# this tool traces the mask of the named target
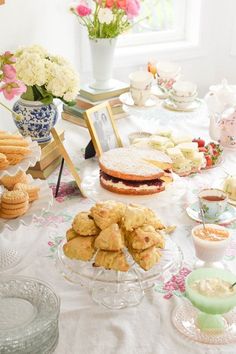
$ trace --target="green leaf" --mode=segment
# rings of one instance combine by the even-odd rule
[[[51,104],[53,101],[53,96],[48,94],[49,95],[41,99],[39,100],[46,105]]]

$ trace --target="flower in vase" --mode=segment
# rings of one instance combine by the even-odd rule
[[[15,64],[15,67],[18,79],[24,82],[27,87],[27,92],[21,97],[27,100],[34,101],[41,101],[42,103],[51,104],[54,98],[58,98],[67,103],[73,103],[79,91],[79,79],[77,74],[67,60],[59,56],[52,55],[40,46],[34,45],[32,46],[23,48],[17,51],[16,54],[17,60]]]
[[[138,16],[140,8],[140,4],[139,0],[127,0],[126,3],[126,13],[128,17],[128,18],[132,18]]]
[[[93,10],[86,5],[87,4],[83,5],[84,4],[80,4],[76,7],[76,11],[78,15],[82,17],[90,15],[92,11]]]
[[[109,25],[113,20],[113,15],[112,11],[108,8],[100,8],[98,14],[98,18],[100,23],[102,24],[106,23],[105,24]]]
[[[15,81],[8,81],[3,84],[0,88],[0,92],[2,92],[4,96],[7,100],[11,100],[12,99],[16,96],[18,96],[25,92],[26,92],[26,87],[22,82],[18,80],[13,80]]]
[[[3,65],[2,69],[3,77],[3,81],[14,80],[16,77],[16,70],[13,65],[8,64],[4,64],[6,65]]]
[[[117,7],[121,9],[126,10],[127,0],[117,0]]]

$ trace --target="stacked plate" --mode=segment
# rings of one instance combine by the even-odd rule
[[[0,288],[0,353],[4,354],[8,353],[15,354],[46,354],[53,353],[57,345],[59,332],[58,329],[58,322],[60,306],[60,301],[52,289],[46,284],[38,280],[31,278],[18,276],[14,277],[1,277]]]
[[[197,90],[197,86],[194,83],[186,81],[179,81],[175,83],[174,83],[171,91],[170,92],[169,97],[170,101],[174,104],[176,108],[184,110],[187,109],[193,105],[197,98],[198,94]]]

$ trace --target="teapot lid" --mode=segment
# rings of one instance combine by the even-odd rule
[[[232,107],[228,109],[223,112],[221,118],[223,120],[232,120],[232,121],[236,120],[236,107]]]
[[[209,88],[209,89],[212,93],[221,94],[221,93],[224,94],[228,93],[230,94],[235,93],[236,95],[236,86],[234,85],[229,85],[227,80],[225,79],[223,79],[221,83],[222,84],[216,85],[211,85]]]

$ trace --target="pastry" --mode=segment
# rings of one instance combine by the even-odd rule
[[[156,246],[160,248],[164,248],[165,242],[164,243],[164,238],[160,233],[156,232],[155,228],[153,226],[149,225],[144,225],[134,230],[129,236],[129,240],[128,242],[130,247],[135,250],[143,250],[155,245]]]
[[[22,215],[28,210],[29,206],[28,200],[29,200],[28,194],[26,192],[20,191],[16,190],[18,191],[8,191],[3,193],[1,200],[0,217],[3,218],[8,219],[12,219]]]
[[[115,224],[112,224],[108,227],[106,229],[102,230],[98,236],[95,241],[95,248],[112,251],[117,251],[121,250],[124,246],[124,241],[122,233],[118,225],[119,224],[113,223]]]
[[[40,187],[31,185],[24,183],[16,183],[13,189],[14,190],[21,190],[27,192],[29,196],[29,202],[31,202],[38,199],[39,197],[39,195]]]
[[[4,154],[0,153],[0,170],[4,170],[5,169],[9,166],[9,162]]]
[[[2,153],[6,155],[7,156],[9,154],[18,154],[24,156],[30,155],[31,154],[31,150],[27,147],[17,146],[0,146],[0,153]]]
[[[1,184],[9,190],[12,190],[17,183],[22,183],[27,184],[28,182],[28,178],[27,174],[24,171],[20,170],[16,175],[12,176],[9,175],[5,176],[0,179],[0,184]]]
[[[142,226],[143,224],[147,224],[151,225],[156,229],[162,229],[165,227],[156,216],[154,212],[150,209],[145,207],[145,206],[133,204],[128,204],[130,205],[127,205],[122,223],[122,225],[126,231],[131,231],[137,228]]]
[[[0,146],[11,146],[28,147],[29,145],[28,141],[24,139],[14,139],[8,138],[10,139],[0,139]]]
[[[138,263],[140,267],[147,271],[148,270],[150,269],[156,264],[160,261],[161,256],[157,247],[155,246],[153,246],[141,252],[137,252],[133,250],[129,249],[130,252],[134,260]]]
[[[79,212],[75,217],[72,224],[72,227],[76,233],[77,233],[81,236],[85,236],[98,235],[99,233],[99,229],[96,225],[93,218],[90,214],[89,212]]]
[[[124,253],[121,251],[116,252],[99,250],[96,255],[95,262],[95,266],[102,266],[106,269],[111,269],[124,272],[128,271],[130,267],[126,260]]]
[[[228,176],[225,181],[224,183],[223,190],[227,193],[229,198],[234,201],[236,200],[236,176]]]
[[[123,203],[107,200],[109,201],[100,202],[96,203],[95,206],[92,207],[90,211],[92,216],[93,216],[95,222],[101,230],[105,229],[112,224],[116,223],[120,223],[122,218],[124,215],[126,207]]]
[[[157,193],[163,191],[165,188],[165,182],[159,178],[164,175],[164,169],[171,169],[172,163],[170,158],[166,155],[159,151],[155,151],[150,149],[124,148],[117,148],[106,152],[99,158],[100,172],[100,182],[102,187],[110,191],[122,194],[143,195]]]
[[[18,140],[22,140],[24,139],[21,135],[17,134],[11,134],[4,131],[1,131],[0,134],[0,140],[5,139]]]
[[[94,243],[94,236],[90,236],[86,237],[77,236],[77,237],[72,239],[63,246],[63,249],[64,253],[68,258],[73,259],[85,261],[89,261],[93,256],[95,252]]]
[[[66,231],[66,237],[67,241],[69,241],[73,239],[74,239],[74,238],[79,236],[79,234],[77,234],[71,227],[70,229]]]

